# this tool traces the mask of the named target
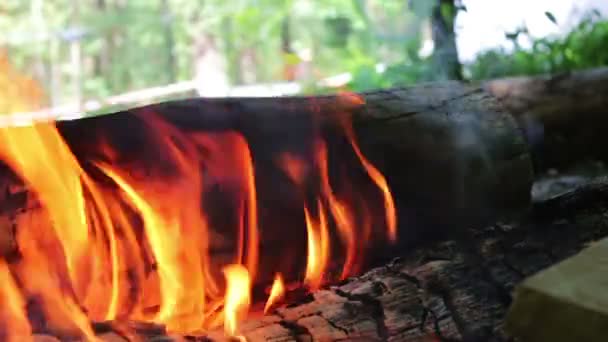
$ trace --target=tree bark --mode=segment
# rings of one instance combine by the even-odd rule
[[[434,45],[433,60],[438,80],[463,80],[462,73],[462,68],[459,60],[456,42],[456,35],[454,29],[456,16],[458,10],[454,0],[433,0],[437,3],[433,8],[431,16],[431,26]]]

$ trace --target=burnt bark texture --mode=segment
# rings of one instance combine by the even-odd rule
[[[307,297],[278,308],[271,314],[262,318],[253,318],[241,324],[241,333],[251,342],[266,341],[515,341],[517,337],[507,335],[504,330],[504,317],[511,303],[513,288],[525,278],[580,251],[589,244],[608,235],[608,179],[603,178],[551,199],[538,202],[527,217],[515,221],[490,225],[483,228],[470,230],[468,239],[449,240],[402,252],[403,257],[371,270],[363,275],[320,290]],[[198,336],[167,336],[161,327],[123,322],[96,324],[103,341],[126,341],[126,336],[136,333],[145,341],[226,341],[220,331]]]

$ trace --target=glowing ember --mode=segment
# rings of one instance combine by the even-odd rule
[[[285,291],[285,287],[283,279],[280,273],[275,276],[273,284],[271,288],[270,293],[264,308],[264,313],[268,313],[269,309],[275,305],[284,295]]]
[[[261,277],[261,237],[264,230],[259,228],[255,160],[247,140],[240,132],[202,133],[184,132],[152,113],[145,113],[142,120],[149,149],[157,156],[159,167],[146,166],[142,160],[123,160],[119,149],[100,138],[94,157],[84,162],[77,158],[54,124],[49,122],[20,127],[0,127],[0,160],[14,171],[30,190],[31,201],[42,206],[14,219],[19,258],[10,261],[0,258],[0,337],[8,341],[27,341],[43,321],[44,328],[61,335],[94,339],[91,321],[132,320],[163,324],[170,332],[187,333],[224,327],[226,335],[239,338],[238,323],[245,318],[252,303],[252,287],[270,279]],[[305,274],[271,273],[276,275],[263,312],[277,305],[285,295],[285,278],[303,280],[308,290],[318,289],[331,279],[329,270],[340,271],[342,279],[357,273],[365,260],[363,253],[371,236],[386,236],[391,242],[397,238],[395,208],[385,177],[363,156],[349,121],[340,121],[354,154],[383,198],[384,212],[378,213],[348,176],[341,178],[342,188],[332,183],[327,143],[321,135],[314,138],[310,155],[281,152],[274,159],[297,188],[296,205],[303,210],[304,222],[280,222],[284,226],[306,228],[306,240],[299,242],[285,240],[285,244],[300,243],[307,248]],[[235,235],[228,260],[215,260],[211,244],[222,238],[213,224],[207,205],[220,201],[204,192],[216,184],[230,197],[231,209],[221,213],[228,218]],[[41,94],[32,83],[14,82],[21,85],[15,93],[0,94],[0,108],[27,110],[41,103]],[[18,76],[0,57],[0,84],[11,85],[10,78]],[[351,93],[341,98],[354,106],[362,104],[361,98]],[[386,227],[375,223],[372,217],[380,217]],[[38,321],[30,321],[32,312]]]

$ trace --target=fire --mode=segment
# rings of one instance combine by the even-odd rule
[[[271,307],[272,307],[284,296],[285,292],[285,287],[284,283],[283,278],[280,273],[277,273],[274,280],[271,288],[270,293],[264,308],[264,313],[268,313]]]
[[[237,322],[242,319],[243,319],[250,305],[250,278],[247,269],[241,265],[235,265],[226,266],[223,271],[226,278],[227,285],[224,308],[225,314],[224,327],[225,331],[228,336],[239,336],[237,330]]]
[[[305,277],[305,283],[313,290],[318,289],[324,280],[323,277],[329,262],[329,233],[325,216],[321,203],[319,201],[318,206],[318,222],[312,219],[308,209],[304,207],[306,226],[307,226],[308,244],[307,263]]]
[[[363,154],[360,149],[356,139],[351,120],[344,115],[338,117],[340,123],[352,147],[358,158],[372,180],[382,192],[384,200],[385,212],[385,216],[387,227],[388,237],[391,242],[396,242],[397,238],[397,218],[395,204],[387,182],[385,178],[382,174]],[[342,92],[338,98],[342,101],[350,104],[351,106],[356,107],[363,105],[365,101],[362,97],[351,92]]]
[[[270,212],[275,208],[260,207],[257,177],[256,157],[244,135],[236,131],[193,133],[178,128],[154,113],[146,112],[139,116],[146,141],[144,154],[151,154],[153,162],[129,158],[106,137],[95,140],[95,154],[83,160],[52,122],[40,122],[24,126],[0,127],[0,160],[18,176],[30,191],[30,202],[41,205],[15,218],[15,240],[19,253],[17,260],[0,259],[0,340],[25,341],[42,326],[62,336],[95,340],[91,322],[111,320],[135,320],[163,324],[170,332],[187,333],[223,327],[227,335],[241,339],[238,325],[246,316],[254,300],[252,288],[269,279],[263,277],[263,244],[260,209]],[[275,276],[264,309],[265,314],[286,295],[285,278],[293,279],[310,290],[318,289],[333,279],[334,269],[344,278],[357,273],[362,266],[368,241],[374,236],[386,236],[391,242],[397,238],[395,206],[386,179],[360,150],[349,122],[340,122],[353,155],[380,194],[385,212],[375,213],[368,197],[347,174],[335,180],[326,139],[318,133],[310,143],[311,150],[299,154],[285,151],[273,157],[297,190],[293,206],[302,213],[302,221],[280,223],[291,229],[300,223],[305,232],[306,255],[302,275],[270,270]],[[42,103],[40,91],[30,82],[15,82],[20,88],[13,93],[0,95],[0,109],[25,110]],[[209,206],[223,201],[231,204],[221,214],[232,226],[216,228]],[[0,83],[18,76],[0,57]],[[231,249],[228,258],[220,260],[212,253],[220,242]],[[227,198],[220,200],[207,193],[216,185]],[[362,99],[351,94],[343,99],[354,106],[362,104]]]
[[[0,263],[0,293],[0,319],[6,322],[10,328],[5,331],[0,331],[0,335],[3,340],[9,342],[32,341],[31,335],[32,330],[24,311],[25,305],[25,301],[11,274],[7,264],[3,260]]]

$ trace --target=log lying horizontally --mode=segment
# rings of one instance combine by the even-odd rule
[[[280,191],[289,180],[276,166],[277,153],[286,150],[301,151],[311,140],[313,122],[317,117],[329,137],[329,145],[339,145],[332,141],[335,119],[344,115],[352,115],[359,142],[364,153],[386,176],[399,208],[398,216],[407,229],[404,239],[415,239],[430,231],[437,231],[439,227],[455,227],[488,222],[503,214],[517,213],[528,206],[533,173],[526,143],[515,121],[488,93],[478,87],[449,82],[399,89],[385,90],[360,94],[365,103],[350,95],[338,96],[247,99],[193,99],[158,104],[105,116],[61,122],[57,125],[79,159],[84,162],[98,153],[100,137],[104,137],[135,158],[152,158],[158,164],[158,152],[139,138],[147,112],[158,113],[186,131],[216,131],[237,130],[247,138],[254,158],[261,208],[281,208],[287,202]]]
[[[361,276],[316,292],[308,298],[278,309],[274,314],[244,322],[241,326],[242,332],[250,342],[271,341],[491,341],[499,342],[510,340],[504,330],[504,318],[512,299],[512,290],[523,279],[578,252],[589,244],[608,235],[608,182],[604,180],[581,188],[557,198],[539,203],[527,218],[506,224],[496,224],[480,229],[470,230],[472,239],[447,241],[410,251],[407,256],[372,270]],[[132,326],[146,336],[145,341],[196,341],[196,336],[166,338],[161,329],[137,324]],[[127,341],[112,332],[111,325],[104,324],[96,326],[106,341]],[[218,332],[205,336],[200,335],[200,340],[223,341],[222,333]],[[116,326],[130,326],[117,321]]]
[[[386,175],[400,205],[400,216],[415,233],[406,237],[417,236],[431,228],[461,226],[491,222],[497,216],[519,211],[527,206],[532,176],[527,142],[532,148],[532,156],[537,172],[552,167],[563,167],[585,158],[608,159],[606,130],[608,101],[602,94],[608,93],[608,67],[559,75],[506,79],[486,82],[479,87],[450,82],[362,93],[363,105],[353,100],[353,96],[338,96],[271,98],[196,99],[171,102],[134,109],[128,112],[155,111],[187,130],[236,130],[242,132],[251,143],[259,174],[272,175],[258,181],[261,189],[270,184],[276,188],[277,173],[273,155],[278,148],[302,149],[303,141],[309,140],[312,117],[332,118],[346,113],[353,116],[356,130],[364,152]],[[139,127],[122,112],[109,116],[63,123],[59,126],[73,146],[79,146],[103,131],[115,136],[127,136]],[[509,114],[513,114],[526,136],[526,143]],[[281,205],[283,198],[275,199],[269,205]],[[86,159],[89,150],[81,149],[80,157]]]

